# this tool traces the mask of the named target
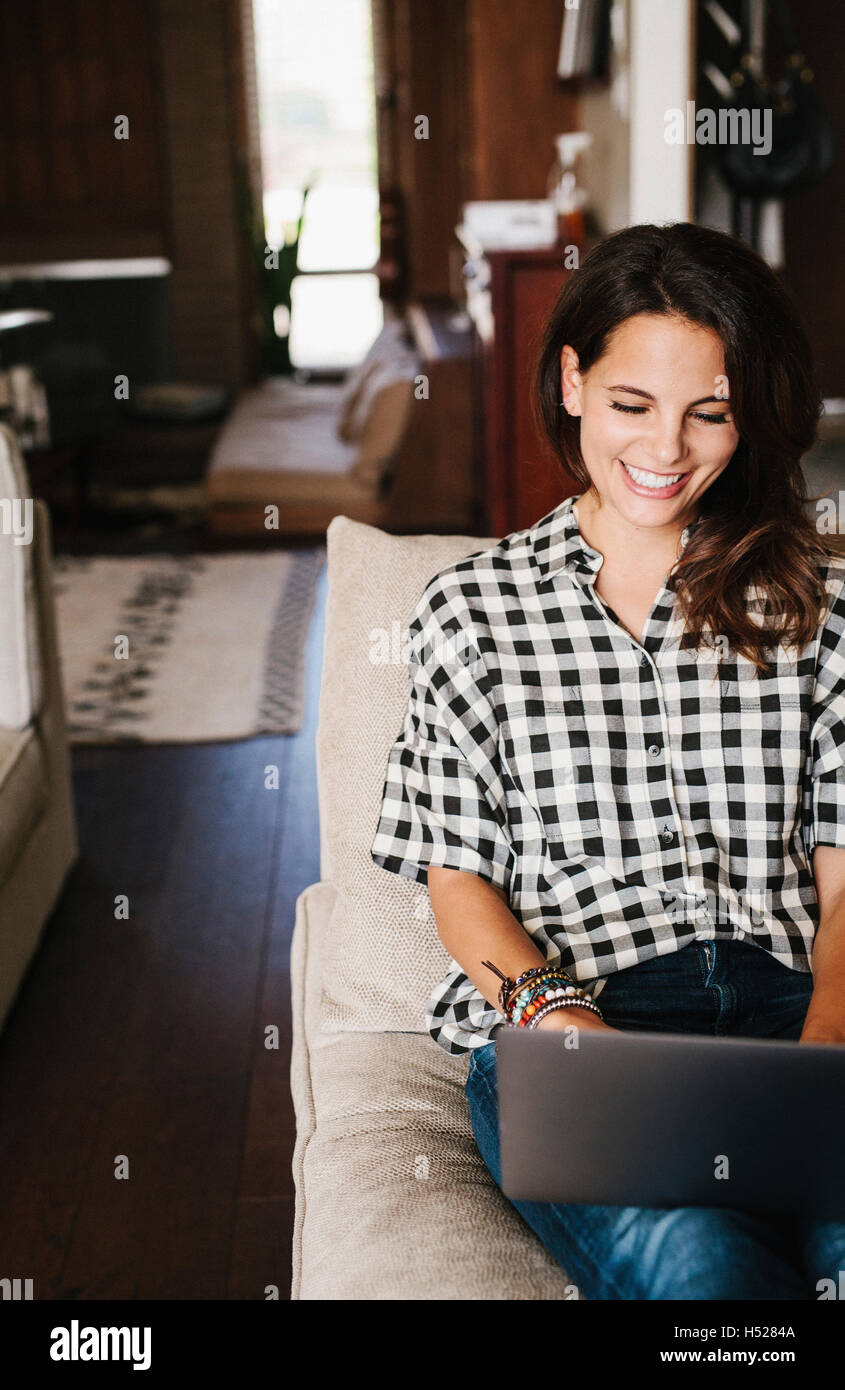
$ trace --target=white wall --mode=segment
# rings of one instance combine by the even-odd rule
[[[693,145],[665,143],[666,111],[675,108],[685,111],[687,100],[694,99],[694,8],[692,0],[630,0],[630,23],[629,223],[693,220]]]
[[[630,0],[614,0],[611,18],[612,35],[609,68],[609,86],[586,86],[581,95],[579,126],[593,134],[593,143],[583,157],[583,182],[590,195],[590,203],[603,233],[609,234],[629,224],[630,172],[629,146],[630,141]]]
[[[604,234],[638,222],[665,222],[694,219],[694,146],[667,144],[664,137],[666,111],[675,108],[685,111],[685,102],[694,96],[694,0],[614,0],[609,85],[586,87],[581,96],[580,127],[593,133],[593,144],[584,157],[583,175],[592,207]]]

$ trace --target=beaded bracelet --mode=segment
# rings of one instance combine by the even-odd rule
[[[512,1020],[513,1026],[523,1027],[529,1025],[531,1018],[537,1014],[544,1006],[554,1000],[562,1000],[567,999],[576,1005],[582,1003],[586,1006],[592,1004],[592,999],[586,990],[573,986],[547,989],[532,999]]]
[[[501,1013],[507,1014],[507,1006],[511,997],[522,985],[549,970],[548,963],[530,968],[521,974],[516,981],[505,975],[490,961],[482,961],[481,963],[497,975],[502,982],[498,995]]]
[[[543,1017],[557,1008],[578,1007],[594,1013],[597,1017],[603,1021],[603,1014],[596,1004],[589,999],[581,1000],[574,999],[568,1000],[556,999],[551,1001],[535,1014],[526,1026],[536,1028]]]
[[[518,989],[529,981],[539,977],[550,970],[554,970],[558,973],[563,974],[567,973],[559,966],[553,966],[546,962],[545,964],[528,969],[513,982],[513,991]]]
[[[603,1016],[599,1008],[591,1001],[572,998],[555,998],[548,1002],[534,1014],[525,1026],[529,1028],[536,1028],[540,1020],[557,1009],[569,1007],[580,1007],[595,1013],[603,1022]]]
[[[575,985],[564,972],[549,967],[526,985],[512,993],[507,1000],[505,1013],[510,1012],[528,999],[531,995],[544,987],[550,980]]]
[[[534,997],[525,1007],[513,1015],[511,1021],[513,1026],[525,1026],[533,1015],[542,1007],[553,998],[562,997],[568,991],[552,988]],[[589,1000],[590,996],[584,991],[573,991],[573,996],[576,1000]]]
[[[518,998],[524,997],[525,990],[529,990],[549,979],[564,980],[568,985],[577,983],[560,966],[554,965],[545,966],[534,966],[526,984],[523,976],[519,976],[524,983],[520,984],[516,983],[507,996],[504,1006],[504,1013],[512,1009]]]
[[[509,1002],[506,1011],[506,1016],[511,1022],[516,1023],[520,1015],[530,1006],[536,1007],[540,996],[548,994],[558,988],[562,988],[573,991],[579,989],[563,972],[547,972],[544,976],[527,986]]]

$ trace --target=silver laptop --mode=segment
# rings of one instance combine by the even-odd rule
[[[740,1207],[761,1212],[802,1214],[845,1221],[845,1045],[637,1032],[579,1032],[577,1048],[566,1044],[574,1034],[500,1028],[496,1034],[502,1189],[511,1199],[629,1206],[670,1207],[680,1205]]]

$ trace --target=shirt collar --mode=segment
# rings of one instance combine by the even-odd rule
[[[586,542],[581,533],[573,504],[584,494],[578,494],[566,498],[559,506],[538,521],[530,531],[530,535],[534,557],[544,580],[560,571],[595,576],[603,562],[603,556]],[[699,524],[698,519],[683,529],[680,541],[681,551],[686,545],[690,536]]]

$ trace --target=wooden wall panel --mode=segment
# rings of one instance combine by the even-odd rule
[[[471,105],[470,196],[475,199],[545,198],[547,177],[555,156],[554,135],[577,128],[578,98],[571,85],[562,83],[556,74],[564,7],[560,0],[468,0],[469,93]]]
[[[111,255],[160,254],[164,251],[164,195],[157,97],[155,11],[153,5],[113,0],[108,5],[91,0],[30,0],[26,3],[0,6],[0,152],[0,259],[12,261]],[[114,139],[114,117],[129,116],[129,140]]]
[[[231,33],[228,0],[158,0],[162,87],[162,107],[168,152],[167,195],[170,214],[168,253],[174,265],[171,286],[174,364],[177,375],[223,384],[241,382],[248,372],[243,269],[243,244],[237,216],[234,185],[234,160],[239,137],[236,113],[233,109]]]
[[[390,159],[404,199],[409,293],[415,299],[449,294],[449,252],[462,203],[466,198],[464,153],[470,136],[467,102],[465,0],[386,0],[383,8],[390,11],[394,101]],[[429,139],[415,138],[415,119],[421,115],[429,118]]]
[[[813,5],[804,5],[794,17],[799,40],[816,75],[817,90],[833,122],[838,151],[832,170],[821,183],[788,199],[785,212],[786,267],[783,278],[801,313],[810,337],[824,396],[845,398],[845,338],[841,329],[845,316],[845,275],[841,253],[842,231],[845,226],[845,85],[842,80],[842,55],[845,50],[845,9],[840,0],[814,0]]]
[[[378,61],[393,63],[393,72],[377,74],[380,90],[392,93],[391,114],[383,113],[379,128],[382,143],[391,145],[382,162],[397,180],[405,202],[409,267],[409,295],[416,298],[449,294],[449,252],[462,203],[470,199],[545,198],[547,178],[554,156],[553,136],[578,126],[578,94],[555,76],[563,15],[562,0],[375,0],[379,27],[386,37]],[[430,126],[429,140],[414,139],[414,119],[427,114]]]
[[[251,284],[236,210],[233,175],[236,152],[249,148],[247,70],[253,54],[241,44],[241,22],[252,23],[249,0],[31,0],[0,5],[0,83],[6,97],[0,105],[0,262],[163,255],[172,261],[171,300],[174,371],[185,378],[235,384],[248,377],[255,362],[248,324]],[[114,139],[114,119],[120,114],[129,117],[129,140]]]

